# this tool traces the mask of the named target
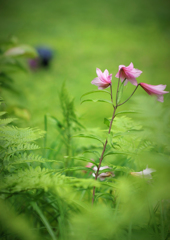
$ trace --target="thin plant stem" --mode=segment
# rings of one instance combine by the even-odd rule
[[[98,175],[99,171],[103,158],[104,153],[108,142],[107,139],[106,139],[103,149],[100,159],[99,163],[95,177],[95,180],[97,180]],[[114,107],[114,109],[112,117],[109,128],[108,134],[110,134],[111,129],[113,121],[116,115],[115,115],[117,107]],[[94,203],[95,191],[95,187],[93,187],[93,191],[92,204]]]
[[[43,155],[45,159],[46,156],[46,148],[45,150],[47,143],[47,115],[44,115],[44,127],[45,133],[44,140],[44,144]]]
[[[112,85],[110,85],[110,89],[111,101],[113,105],[114,108],[113,100],[112,91]]]
[[[106,139],[103,149],[100,159],[99,163],[95,177],[95,180],[97,180],[98,175],[99,171],[103,158],[106,147],[108,142],[107,139]],[[111,129],[113,121],[116,115],[115,115],[117,107],[117,106],[115,106],[113,105],[114,109],[112,117],[109,128],[108,134],[110,134]],[[93,191],[92,204],[94,203],[95,191],[95,185],[93,188]],[[120,78],[119,78],[117,90],[116,97],[116,105],[117,105],[117,99],[119,86]],[[110,85],[111,93],[111,98],[113,104],[113,102],[112,91],[112,87]]]
[[[127,102],[133,95],[137,89],[139,85],[140,84],[138,84],[133,92],[127,100],[120,104],[117,103],[118,99],[118,95],[120,82],[120,75],[119,77],[118,84],[116,94],[116,106],[113,105],[114,109],[112,117],[109,128],[108,134],[110,134],[112,126],[113,121],[116,115],[115,113],[116,113],[117,108]],[[103,149],[101,156],[99,160],[99,164],[95,175],[95,180],[97,180],[99,173],[99,169],[100,169],[104,154],[104,153],[106,149],[107,143],[108,143],[107,139],[106,139]],[[94,203],[95,193],[95,185],[93,188],[92,204]],[[113,104],[112,92],[112,88],[110,85],[111,93],[111,100]],[[122,84],[124,83],[125,79],[124,80]]]
[[[118,85],[116,93],[116,107],[117,105],[118,96],[119,88],[120,80],[120,76],[119,75]]]
[[[129,98],[122,103],[118,104],[117,107],[121,106],[122,105],[128,101],[133,95],[137,89],[139,85],[140,84],[138,84],[131,95],[130,96]]]

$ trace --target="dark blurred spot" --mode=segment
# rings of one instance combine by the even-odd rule
[[[53,52],[50,48],[44,47],[38,47],[36,48],[38,55],[38,57],[29,60],[29,65],[31,69],[32,70],[36,70],[40,68],[46,68],[46,69],[50,67],[50,64],[52,60],[53,56]]]

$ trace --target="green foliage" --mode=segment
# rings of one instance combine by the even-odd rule
[[[23,239],[30,239],[32,233],[35,239],[58,239],[99,239],[103,240],[120,239],[135,239],[139,237],[147,239],[164,239],[169,235],[168,220],[170,216],[169,207],[169,193],[162,190],[162,186],[166,184],[167,179],[169,179],[169,171],[168,154],[162,150],[161,155],[156,153],[156,135],[154,142],[151,142],[139,121],[134,122],[131,118],[116,116],[110,135],[105,131],[97,129],[86,129],[75,135],[75,139],[89,139],[83,148],[84,142],[79,141],[79,155],[66,156],[71,162],[74,158],[74,164],[65,166],[61,164],[62,162],[60,158],[56,160],[49,160],[33,152],[42,150],[34,141],[43,136],[44,132],[37,129],[25,128],[18,128],[11,125],[11,120],[1,126],[1,149],[0,153],[1,159],[1,171],[0,186],[1,202],[0,207],[4,209],[0,217],[0,221],[3,222],[1,234],[1,239],[7,239],[8,235],[12,240],[17,236]],[[102,182],[100,180],[95,181],[92,177],[93,168],[84,168],[84,165],[90,162],[97,166],[102,149],[103,143],[106,136],[108,141],[108,145],[104,156],[103,165],[108,165],[115,176],[109,178]],[[70,116],[75,117],[73,110],[66,110],[66,104],[63,108],[64,121],[56,121],[56,123],[61,135],[65,137],[67,122],[65,117],[69,115],[69,124],[71,135],[76,132],[73,128],[75,121],[72,122]],[[145,168],[147,164],[158,171],[153,174],[153,179],[146,179],[129,175],[131,172],[139,171]],[[9,214],[10,218],[17,223],[15,225],[4,217],[11,204],[14,209]],[[92,191],[94,185],[96,189],[95,206],[91,207]],[[22,216],[27,219],[23,221],[25,233],[18,226],[22,220]],[[28,221],[36,230],[35,235],[33,232]],[[21,215],[19,219],[15,221],[16,213]],[[164,168],[161,164],[165,165],[167,170],[165,174]],[[73,141],[69,148],[74,149]],[[60,151],[58,157],[65,152]],[[105,168],[101,173],[109,171]],[[4,116],[5,112],[0,115]],[[6,228],[8,223],[8,231]],[[78,128],[80,131],[80,124]]]
[[[63,154],[65,157],[65,161],[64,163],[65,169],[70,168],[74,165],[74,156],[78,151],[76,144],[75,138],[73,138],[73,135],[78,132],[82,129],[84,129],[84,126],[80,123],[79,118],[78,118],[74,108],[74,99],[70,96],[64,83],[59,94],[60,103],[62,112],[62,116],[61,120],[57,119],[59,118],[54,116],[49,117],[45,117],[45,129],[49,128],[48,127],[48,121],[52,120],[55,124],[55,126],[57,130],[57,139],[51,143],[50,148],[51,149],[47,151],[45,156],[48,158],[54,158],[58,157],[60,160],[62,153],[62,159],[61,159],[63,162]],[[47,140],[46,139],[44,145],[46,148],[47,144]],[[68,174],[68,172],[65,173]]]
[[[72,189],[92,189],[93,186],[100,187],[100,183],[95,181],[94,179],[86,179],[66,177],[62,172],[71,171],[77,171],[76,167],[64,169],[60,168],[41,168],[40,164],[50,164],[58,161],[46,159],[39,155],[32,152],[41,148],[33,142],[44,135],[44,131],[30,128],[20,128],[12,126],[11,123],[14,119],[7,119],[9,118],[0,120],[1,127],[0,128],[1,145],[0,154],[0,167],[1,171],[0,180],[0,193],[1,199],[0,208],[4,208],[0,215],[0,220],[2,227],[0,233],[2,239],[7,239],[9,237],[14,240],[16,235],[22,239],[39,239],[39,234],[34,234],[27,220],[23,220],[23,227],[24,231],[19,227],[22,217],[16,219],[16,215],[18,211],[28,219],[28,221],[31,221],[40,232],[50,236],[54,239],[58,239],[56,236],[64,237],[63,227],[68,224],[66,215],[68,215],[68,211],[77,211],[82,205],[77,203]],[[13,205],[14,210],[9,213],[10,205]],[[6,213],[11,219],[11,221],[4,217]],[[54,215],[51,219],[49,211]],[[11,222],[16,220],[16,225]],[[65,214],[62,208],[66,208]],[[24,205],[23,204],[23,199],[26,199]],[[44,210],[44,205],[46,205],[46,210]],[[31,219],[35,219],[33,223]],[[3,116],[4,112],[0,114]],[[30,231],[28,235],[26,233]]]
[[[18,92],[18,91],[15,87],[13,79],[10,74],[17,71],[26,71],[27,68],[25,67],[23,63],[22,58],[28,57],[33,58],[37,56],[36,50],[30,46],[28,45],[20,45],[15,37],[13,37],[7,41],[1,41],[0,44],[0,89],[4,88],[10,90],[14,92]]]
[[[14,118],[5,118],[5,111],[0,113],[0,205],[0,220],[1,224],[0,237],[5,240],[22,239],[58,239],[63,240],[70,239],[97,239],[101,240],[138,239],[168,239],[169,233],[170,206],[169,202],[170,196],[166,186],[170,180],[169,173],[169,135],[169,110],[155,104],[152,100],[148,103],[144,98],[136,99],[134,110],[117,112],[110,132],[97,128],[89,129],[82,126],[74,108],[74,100],[70,96],[64,83],[60,93],[62,117],[51,117],[44,115],[44,126],[45,132],[36,128],[20,128],[12,125]],[[110,168],[100,170],[99,175],[104,173],[108,176],[103,180],[94,180],[94,166],[98,166],[104,146],[107,144],[103,157],[102,165]],[[50,120],[57,131],[56,139],[51,139],[49,148],[49,124]],[[155,170],[149,177],[139,173],[147,167]],[[44,136],[44,148],[38,146],[36,141]],[[111,118],[105,118],[104,122],[108,128],[111,122]],[[126,113],[131,114],[136,121],[121,115]],[[90,204],[95,187],[94,205]],[[94,165],[90,167],[84,167],[89,163]],[[143,102],[141,110],[138,106]],[[140,111],[142,115],[136,114]],[[93,91],[83,96],[93,93]]]

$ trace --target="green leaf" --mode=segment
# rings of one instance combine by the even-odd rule
[[[31,204],[33,208],[38,214],[40,216],[41,220],[44,224],[45,225],[47,230],[49,234],[53,240],[57,240],[57,238],[56,238],[54,233],[47,219],[44,215],[40,208],[38,206],[36,202],[32,202]]]
[[[37,57],[37,53],[35,49],[32,47],[28,45],[22,45],[15,47],[11,48],[4,53],[5,56],[14,57],[22,56],[26,57],[33,58]]]
[[[110,127],[110,120],[108,118],[104,118],[104,124],[108,127]]]
[[[5,112],[0,112],[0,116],[4,115],[5,114],[7,113]]]
[[[107,138],[108,144],[112,147],[113,147],[112,140],[113,136],[111,132],[110,134],[108,134]]]
[[[93,154],[98,158],[100,158],[100,153],[98,151],[92,150],[85,150],[84,153],[89,153]]]
[[[82,105],[82,103],[90,101],[95,103],[98,102],[103,102],[108,103],[112,105],[114,104],[110,101],[105,99],[95,99],[97,100],[89,99],[85,99],[87,100],[83,100],[81,103]]]
[[[125,83],[122,83],[118,91],[117,103],[119,104],[121,100],[123,94],[124,84]]]
[[[0,127],[4,126],[16,120],[16,118],[9,118],[5,119],[0,119]]]
[[[97,140],[103,144],[104,146],[104,144],[101,138],[98,137],[94,135],[89,134],[91,135],[87,135],[80,133],[82,134],[75,135],[72,137],[78,137],[89,138]]]
[[[9,83],[13,82],[13,79],[6,74],[7,73],[1,72],[0,75],[0,81],[1,83],[6,82],[11,82]]]
[[[4,55],[3,61],[1,63],[1,69],[5,72],[14,72],[18,70],[16,69],[19,69],[25,72],[27,71],[27,69],[23,63],[20,63],[22,62],[18,60],[20,59],[9,57]],[[9,78],[7,79],[9,80],[8,83],[9,81],[11,82],[12,80],[13,82],[12,78],[11,81],[9,79]]]
[[[111,155],[120,154],[126,155],[130,153],[126,152],[122,152],[115,150],[111,151],[110,151],[104,154],[104,157]]]
[[[85,96],[93,93],[97,93],[101,92],[104,93],[102,92],[109,94],[111,93],[109,91],[101,90],[97,90],[95,91],[91,91],[84,94],[80,97],[80,99]]]
[[[115,114],[117,115],[114,116],[121,114],[133,113],[137,113],[137,111],[131,110],[127,110],[125,111],[121,111]]]
[[[78,156],[76,157],[71,157],[74,159],[87,162],[90,163],[92,163],[98,167],[98,164],[96,163],[92,160],[91,159],[80,156],[81,157]]]

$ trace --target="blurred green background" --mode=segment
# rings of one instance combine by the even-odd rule
[[[92,79],[96,77],[96,67],[100,68],[103,72],[107,68],[113,75],[113,92],[117,85],[117,79],[114,77],[118,70],[119,64],[129,65],[132,61],[135,68],[142,70],[143,74],[138,78],[138,82],[145,82],[149,84],[167,84],[166,90],[169,91],[169,76],[170,54],[169,42],[170,38],[170,2],[165,0],[161,1],[155,0],[132,0],[128,1],[122,0],[102,0],[94,1],[88,0],[84,1],[76,0],[48,1],[18,0],[14,1],[10,0],[0,0],[0,25],[1,39],[7,39],[8,37],[15,36],[19,39],[19,43],[29,44],[33,46],[46,46],[51,48],[55,54],[50,69],[31,72],[28,68],[28,73],[21,72],[15,74],[15,80],[16,88],[23,91],[21,95],[17,95],[4,90],[2,94],[6,102],[7,106],[15,105],[28,109],[30,116],[30,121],[21,120],[21,123],[26,126],[37,126],[43,128],[45,114],[60,116],[59,99],[58,94],[64,81],[65,81],[69,91],[74,98],[77,111],[83,122],[86,126],[93,127],[98,125],[103,127],[103,117],[111,117],[111,108],[103,103],[85,103],[80,106],[80,99],[81,95],[88,91],[97,90],[97,87],[91,84]],[[124,99],[126,99],[132,91],[134,86],[129,83],[125,89]],[[169,104],[170,98],[168,93],[165,97],[165,105]],[[138,89],[138,94],[146,94],[142,89]],[[129,101],[125,108],[130,108],[132,101]],[[106,96],[101,94],[100,99]]]

